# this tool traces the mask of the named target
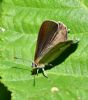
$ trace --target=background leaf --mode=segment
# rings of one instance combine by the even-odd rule
[[[88,33],[87,35],[88,29],[88,1],[86,0],[34,0],[0,0],[0,74],[1,78],[0,80],[5,86],[11,94],[11,100],[64,100],[87,100],[88,96]],[[33,77],[31,74],[31,63],[33,60],[36,41],[39,29],[42,22],[47,19],[52,20],[59,21],[63,22],[71,31],[69,34],[69,39],[79,38],[80,40],[79,46],[75,53],[74,53],[69,57],[66,60],[66,61],[52,69],[45,72],[47,73],[49,78],[47,79],[42,76],[42,74],[39,74],[39,76],[36,76],[36,85],[34,88],[33,83]],[[19,60],[13,58],[16,57],[23,58]]]

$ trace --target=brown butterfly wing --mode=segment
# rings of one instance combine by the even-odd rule
[[[34,59],[35,63],[38,63],[39,62],[39,58],[43,56],[41,55],[45,55],[43,54],[46,53],[47,49],[50,49],[60,42],[65,42],[63,41],[67,40],[67,30],[66,26],[62,23],[57,23],[53,21],[44,21],[42,25],[41,26],[38,37],[36,50],[35,54],[35,58]]]
[[[52,21],[44,21],[41,26],[39,32],[37,42],[36,49],[35,56],[34,60],[37,60],[35,59],[39,57],[41,52],[44,47],[44,45],[46,45],[45,41],[46,42],[47,41],[48,43],[49,39],[48,39],[50,35],[51,39],[53,35],[56,31],[58,26],[58,24]]]

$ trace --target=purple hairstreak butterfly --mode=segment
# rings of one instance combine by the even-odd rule
[[[78,42],[80,41],[76,40],[68,40],[68,31],[69,31],[65,25],[61,22],[57,22],[59,23],[53,21],[47,20],[43,22],[40,28],[37,41],[36,49],[34,58],[34,62],[32,64],[32,75],[38,74],[38,73],[42,72],[45,77],[47,77],[46,73],[45,75],[45,70],[51,69],[52,68],[61,63],[72,53],[76,50],[78,46]]]

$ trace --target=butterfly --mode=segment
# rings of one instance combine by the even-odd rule
[[[35,52],[34,61],[32,64],[32,75],[38,74],[38,73],[42,72],[45,77],[47,77],[47,73],[46,75],[45,70],[51,69],[52,68],[61,63],[72,53],[77,49],[79,41],[77,40],[68,40],[68,35],[69,29],[67,29],[66,25],[65,25],[61,22],[57,22],[49,20],[47,20],[43,22],[40,28],[37,40],[36,48]]]

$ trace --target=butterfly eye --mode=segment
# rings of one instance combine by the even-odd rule
[[[32,65],[32,67],[37,67],[37,64],[33,62]]]

